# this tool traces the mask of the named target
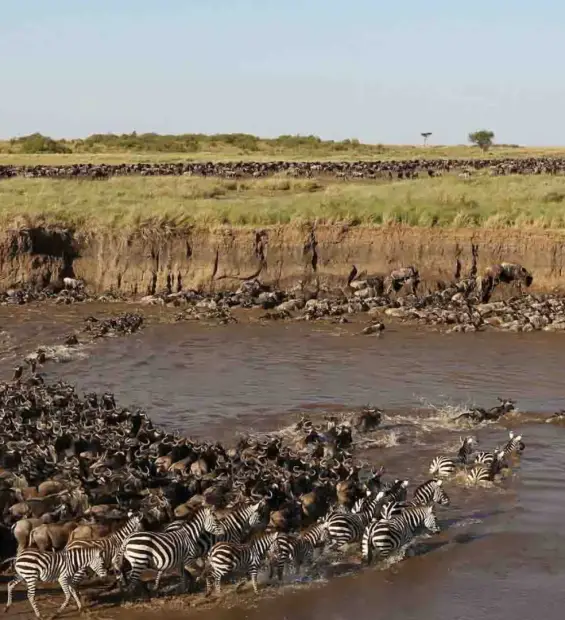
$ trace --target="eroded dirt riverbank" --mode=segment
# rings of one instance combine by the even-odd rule
[[[534,290],[546,292],[563,288],[565,232],[559,231],[506,229],[502,231],[485,229],[417,228],[399,226],[291,225],[262,227],[239,227],[193,228],[181,231],[141,231],[134,233],[59,230],[55,228],[6,230],[0,239],[0,291],[26,283],[47,283],[66,276],[82,278],[92,292],[112,291],[129,296],[140,296],[167,289],[236,290],[243,280],[257,275],[264,284],[285,288],[303,282],[319,281],[343,286],[352,265],[371,274],[388,274],[393,269],[411,264],[418,267],[423,282],[433,289],[437,280],[452,281],[457,258],[462,262],[464,274],[471,268],[472,248],[476,247],[479,271],[496,262],[509,261],[524,264],[534,275]]]

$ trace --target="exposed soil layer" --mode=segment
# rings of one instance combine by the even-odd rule
[[[533,291],[547,292],[564,289],[563,282],[565,232],[557,231],[383,227],[349,227],[345,225],[303,226],[286,225],[260,229],[227,227],[164,232],[141,232],[126,236],[119,233],[95,233],[45,228],[30,228],[5,231],[0,238],[0,290],[27,284],[43,286],[66,277],[83,279],[91,292],[115,291],[127,296],[146,295],[169,287],[174,291],[191,288],[212,289],[237,289],[243,280],[256,277],[266,284],[282,287],[315,280],[344,285],[352,265],[371,274],[387,274],[395,268],[412,264],[418,267],[422,281],[433,286],[436,280],[452,280],[457,258],[461,261],[463,275],[470,270],[473,244],[478,248],[478,269],[502,261],[520,262],[534,274]]]

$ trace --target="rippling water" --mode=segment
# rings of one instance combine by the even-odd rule
[[[359,326],[325,326],[317,324],[243,325],[212,328],[155,322],[164,316],[156,311],[152,322],[138,335],[103,340],[80,351],[84,358],[45,366],[46,375],[76,382],[80,389],[114,391],[122,404],[143,406],[160,422],[194,434],[230,440],[236,431],[273,429],[293,423],[300,411],[346,410],[371,402],[391,412],[383,428],[365,439],[366,457],[385,464],[392,475],[405,475],[415,482],[423,480],[431,456],[454,447],[466,429],[449,421],[450,408],[426,409],[427,402],[436,405],[474,403],[490,407],[498,396],[516,398],[520,409],[536,415],[511,417],[506,425],[523,433],[527,451],[508,479],[495,489],[470,489],[453,484],[448,487],[454,505],[440,514],[446,527],[441,535],[425,541],[419,547],[420,554],[388,569],[345,570],[343,575],[306,586],[297,584],[280,589],[267,588],[256,602],[245,594],[210,609],[185,607],[181,614],[216,619],[271,618],[275,620],[373,618],[474,620],[543,617],[547,620],[561,618],[562,585],[565,574],[565,537],[562,526],[565,513],[565,428],[544,423],[544,415],[565,407],[565,339],[559,334],[440,334],[389,327],[381,338],[358,335]],[[101,312],[94,306],[53,311],[0,309],[0,343],[4,344],[0,372],[8,373],[17,359],[40,344],[56,344],[88,314]],[[505,439],[507,429],[497,425],[477,429],[481,448],[490,449]],[[131,615],[149,612],[134,608],[121,613]]]

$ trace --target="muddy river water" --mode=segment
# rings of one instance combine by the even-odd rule
[[[234,325],[213,328],[162,322],[163,314],[156,310],[141,332],[127,337],[108,338],[71,353],[62,349],[58,354],[62,363],[48,363],[45,368],[46,379],[60,377],[77,384],[79,390],[113,391],[120,404],[144,407],[156,421],[189,434],[231,442],[238,432],[274,430],[292,424],[303,410],[316,414],[346,411],[372,402],[388,412],[382,429],[360,440],[359,449],[375,464],[383,463],[391,475],[410,478],[411,486],[425,480],[430,457],[454,449],[460,436],[471,431],[452,419],[458,406],[468,404],[494,406],[497,396],[516,399],[520,412],[502,423],[473,429],[482,449],[491,449],[505,440],[509,427],[521,431],[527,448],[520,461],[515,461],[510,475],[494,488],[468,488],[455,482],[447,486],[453,505],[439,512],[443,532],[416,545],[415,556],[385,569],[379,567],[359,569],[355,557],[328,567],[320,577],[306,583],[288,578],[284,587],[265,587],[257,599],[245,593],[224,598],[214,605],[199,605],[186,596],[166,611],[169,616],[239,620],[248,619],[292,620],[395,619],[476,620],[522,618],[562,619],[565,602],[565,426],[545,423],[548,414],[565,407],[565,336],[551,333],[509,334],[440,334],[389,326],[381,337],[359,335],[358,326],[327,326],[319,324]],[[117,308],[75,307],[68,309],[0,309],[0,374],[7,377],[18,359],[40,344],[57,344],[89,314],[116,313]],[[163,612],[164,608],[103,606],[104,617],[139,617]],[[31,618],[28,607],[19,606],[17,616]]]

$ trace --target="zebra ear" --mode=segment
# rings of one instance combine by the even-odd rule
[[[438,487],[442,485],[443,481],[440,479],[436,481],[436,484]]]

